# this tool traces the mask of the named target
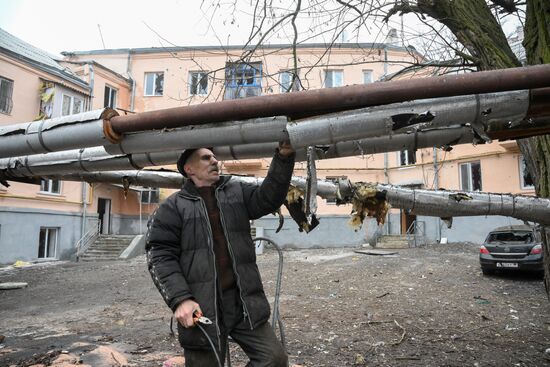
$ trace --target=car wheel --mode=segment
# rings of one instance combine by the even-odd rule
[[[491,269],[487,269],[483,268],[481,269],[484,276],[485,275],[491,275],[495,274],[495,270]]]

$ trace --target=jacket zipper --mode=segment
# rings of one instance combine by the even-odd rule
[[[217,334],[218,345],[221,349],[221,341],[220,337],[221,333],[218,322],[218,314],[217,291],[217,277],[216,262],[215,253],[213,247],[213,235],[211,227],[209,221],[207,209],[205,204],[202,198],[198,197],[199,202],[200,202],[206,216],[206,222],[209,233],[209,247],[211,251],[213,259],[214,281],[214,302],[215,322]]]
[[[221,208],[219,207],[219,203],[218,190],[224,185],[221,185],[216,189],[215,194],[216,200],[220,214],[220,218],[222,226],[227,243],[228,248],[232,262],[233,271],[235,275],[240,298],[243,306],[243,316],[248,319],[250,325],[250,329],[253,330],[253,326],[247,306],[242,296],[242,290],[240,281],[240,277],[237,271],[234,256],[233,250],[226,229],[225,220]]]

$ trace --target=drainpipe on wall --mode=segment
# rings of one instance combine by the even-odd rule
[[[131,51],[128,52],[127,65],[127,74],[131,81],[131,94],[130,107],[130,111],[134,112],[135,94],[136,84],[135,80],[132,76],[131,71]]]
[[[434,177],[434,190],[439,190],[439,180],[438,163],[437,148],[433,146],[433,155]],[[436,222],[436,238],[439,243],[441,240],[441,218],[437,217]]]
[[[82,196],[82,211],[81,218],[82,216],[81,231],[81,238],[86,234],[87,210],[87,183],[83,181],[81,186]],[[94,95],[94,73],[93,62],[86,62],[89,68],[89,80],[90,94],[88,106],[88,111],[92,110],[92,107]]]
[[[389,163],[388,162],[389,158],[388,156],[388,152],[384,152],[384,172],[385,182],[386,184],[390,184],[388,171],[388,167]],[[387,223],[387,231],[386,235],[391,233],[391,216],[390,211],[388,211],[386,223]]]

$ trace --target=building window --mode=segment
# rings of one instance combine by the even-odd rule
[[[11,113],[13,105],[12,97],[13,91],[13,87],[14,81],[1,77],[0,78],[0,112],[7,114]]]
[[[236,99],[257,96],[261,95],[262,62],[255,62],[253,63],[226,63],[225,80],[225,90],[224,99]]]
[[[164,72],[149,72],[145,74],[145,85],[144,96],[163,96],[164,80]]]
[[[201,71],[193,71],[189,73],[189,88],[190,86],[189,93],[191,95],[208,95],[208,76],[207,72]]]
[[[62,97],[62,116],[64,116],[81,113],[82,111],[83,104],[83,100],[77,97],[72,96],[63,94]]]
[[[281,71],[280,74],[279,80],[280,86],[280,92],[283,93],[291,92],[300,90],[300,82],[297,74],[295,78],[294,79],[294,83],[292,83],[293,75],[294,77],[294,72],[290,71]]]
[[[481,166],[479,161],[474,162],[470,162],[459,164],[460,170],[461,190],[466,191],[481,191],[482,187]]]
[[[60,194],[61,192],[61,182],[60,180],[52,179],[41,179],[40,190],[40,192],[44,193],[55,194]]]
[[[373,71],[371,70],[363,70],[363,84],[369,84],[373,82]]]
[[[403,150],[399,152],[398,151],[398,155],[399,165],[402,166],[411,165],[416,163],[416,151],[414,150]]]
[[[530,190],[534,189],[534,182],[532,177],[529,171],[528,171],[525,159],[523,155],[520,155],[519,159],[520,167],[520,173],[521,189]]]
[[[325,73],[325,78],[324,87],[327,88],[338,87],[343,86],[343,71],[341,70],[326,70]]]
[[[117,108],[117,90],[107,85],[105,85],[104,100],[104,107],[109,107],[113,109]]]
[[[157,188],[144,187],[142,191],[140,193],[141,197],[140,198],[140,202],[143,204],[152,204],[159,203],[159,196],[160,190],[161,189]]]
[[[326,176],[326,180],[329,181],[331,181],[335,183],[338,183],[339,180],[345,180],[349,177],[345,176]],[[326,203],[329,204],[336,204],[336,198],[329,198],[331,199],[326,199]]]
[[[39,241],[38,254],[38,258],[56,258],[56,251],[58,238],[59,228],[51,228],[41,227],[40,230]]]

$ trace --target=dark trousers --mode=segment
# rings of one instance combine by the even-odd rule
[[[288,367],[288,359],[287,355],[269,323],[265,323],[251,330],[248,321],[243,319],[243,313],[237,289],[232,289],[224,292],[222,297],[223,301],[220,308],[222,317],[221,324],[221,349],[218,353],[222,366],[225,359],[227,347],[227,340],[229,335],[240,346],[250,359],[248,366],[253,367]],[[185,367],[219,367],[215,354],[209,350],[204,351],[200,350],[184,350],[185,362]]]

